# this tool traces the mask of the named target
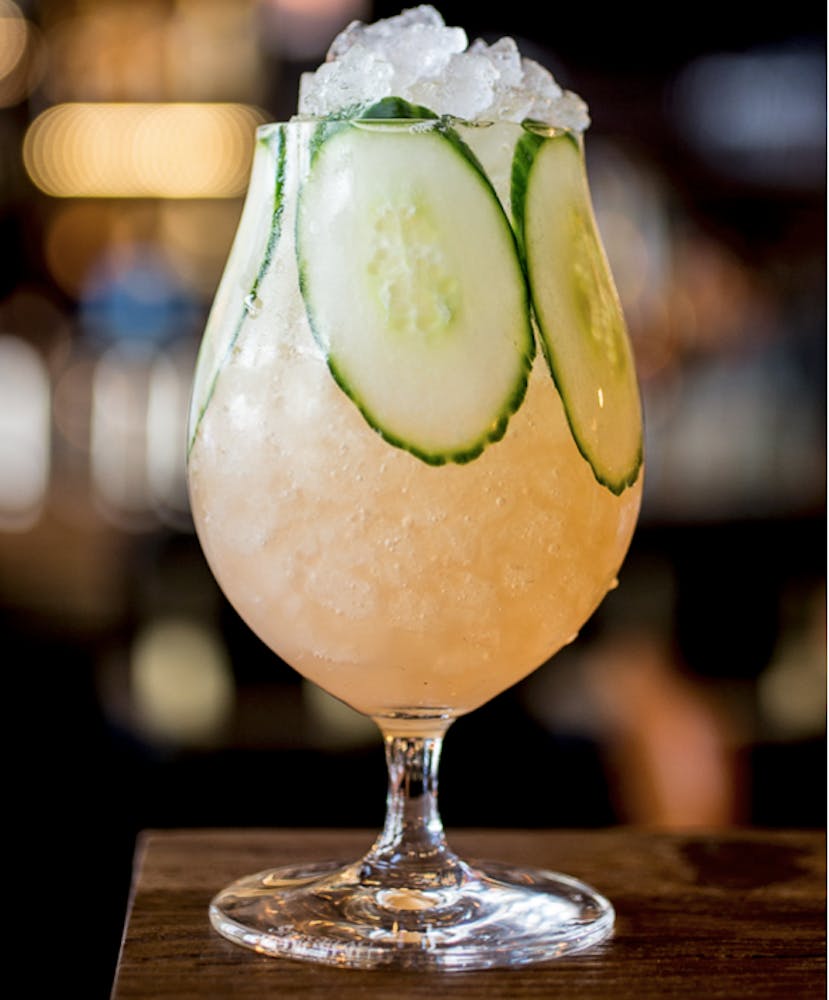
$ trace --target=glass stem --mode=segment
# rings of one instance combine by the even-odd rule
[[[431,889],[459,884],[465,867],[447,845],[443,826],[438,809],[438,769],[443,736],[384,735],[389,782],[384,829],[364,860],[364,876],[374,875],[387,885],[394,883],[422,889]]]

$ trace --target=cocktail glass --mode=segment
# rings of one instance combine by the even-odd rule
[[[437,806],[437,770],[443,736],[451,723],[521,679],[573,639],[616,580],[638,517],[642,482],[639,398],[627,334],[592,212],[580,136],[530,123],[463,123],[388,99],[358,116],[271,124],[259,128],[247,200],[204,336],[195,376],[189,433],[188,476],[194,521],[207,561],[229,600],[261,639],[308,679],[376,721],[385,742],[389,779],[386,825],[364,858],[272,869],[241,878],[213,898],[209,917],[219,934],[261,953],[343,966],[463,970],[537,962],[592,946],[612,933],[614,908],[600,893],[566,875],[509,864],[474,865],[458,857],[447,843]]]

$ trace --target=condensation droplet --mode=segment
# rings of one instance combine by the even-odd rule
[[[247,314],[252,318],[256,318],[261,312],[263,304],[260,298],[253,293],[249,293],[244,300],[244,308]]]

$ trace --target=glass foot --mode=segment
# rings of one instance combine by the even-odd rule
[[[474,867],[460,862],[451,885],[441,882],[416,888],[387,884],[367,873],[363,862],[349,865],[331,861],[269,870],[240,879],[219,893],[210,904],[210,919],[214,928],[229,940],[263,954],[351,968],[470,970],[528,964],[571,954],[596,945],[613,933],[614,911],[609,901],[581,882],[557,873],[487,862]]]

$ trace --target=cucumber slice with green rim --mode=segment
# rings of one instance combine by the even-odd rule
[[[438,115],[430,109],[421,105],[417,105],[395,96],[387,96],[369,105],[358,105],[334,115],[335,117],[365,120],[377,119],[387,121],[410,119],[419,120],[426,120],[437,119]]]
[[[246,321],[256,316],[260,308],[258,295],[261,284],[271,264],[282,231],[283,199],[286,153],[286,136],[281,125],[264,130],[258,141],[255,155],[269,157],[268,169],[255,163],[250,185],[229,259],[208,322],[199,350],[191,406],[188,455],[196,439],[201,421],[212,397],[218,378],[233,350]],[[235,255],[252,255],[255,271],[240,302],[237,289],[230,288],[230,276],[237,274]],[[262,214],[261,205],[271,196],[271,214]],[[235,320],[226,321],[227,312],[238,309]]]
[[[332,375],[374,429],[389,442],[432,464],[469,461],[501,437],[524,396],[534,351],[527,286],[512,229],[491,184],[472,153],[445,121],[397,122],[370,117],[322,123],[314,141],[310,168],[299,195],[296,240],[300,285],[312,331],[325,354]]]
[[[568,132],[546,136],[527,131],[516,147],[512,177],[512,204],[519,241],[523,252],[533,307],[541,337],[543,352],[563,401],[571,431],[581,453],[589,463],[597,480],[617,495],[637,480],[643,457],[641,409],[635,369],[624,317],[593,213],[582,146],[578,138]]]

